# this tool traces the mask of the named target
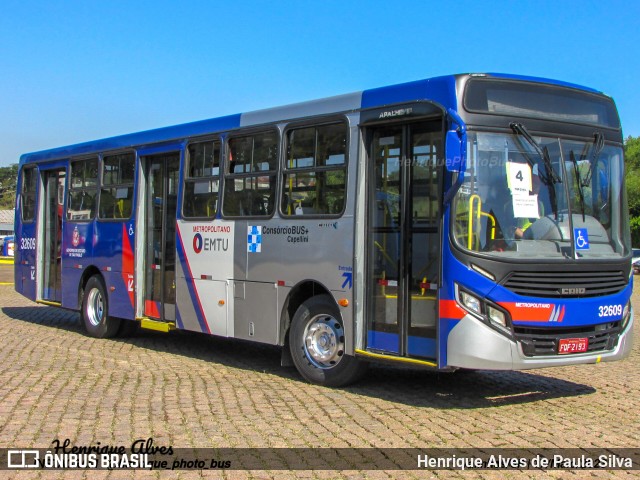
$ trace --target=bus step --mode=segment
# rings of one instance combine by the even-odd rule
[[[52,301],[44,300],[36,300],[36,303],[49,306],[61,307],[61,302]]]
[[[144,317],[139,319],[141,328],[163,332],[167,333],[175,328],[175,322],[165,322],[156,320],[149,318]]]

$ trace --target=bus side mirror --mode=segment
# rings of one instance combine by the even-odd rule
[[[465,155],[466,135],[462,134],[462,135],[456,130],[449,130],[446,135],[445,144],[445,167],[450,172],[462,172],[466,169],[463,160]]]

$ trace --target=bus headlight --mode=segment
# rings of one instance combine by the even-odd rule
[[[482,300],[464,289],[456,283],[456,299],[459,305],[465,310],[493,328],[508,336],[512,336],[510,325],[510,320],[509,315],[495,304],[488,300]]]
[[[464,291],[460,290],[459,295],[460,300],[464,307],[471,312],[481,316],[481,301],[476,297]]]
[[[507,328],[506,318],[503,312],[487,304],[487,314],[490,321],[494,324],[498,326],[503,328]]]

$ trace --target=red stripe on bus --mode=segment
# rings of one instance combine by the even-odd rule
[[[159,318],[160,318],[160,314],[157,303],[151,300],[146,300],[145,303],[145,315],[150,317]]]
[[[457,319],[458,320],[463,318],[466,314],[465,310],[460,307],[455,300],[440,300],[439,305],[439,314],[440,318]]]

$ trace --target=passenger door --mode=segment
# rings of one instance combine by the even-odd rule
[[[63,208],[65,195],[64,191],[65,187],[66,169],[43,170],[44,196],[44,206],[43,239],[44,243],[43,248],[42,268],[43,276],[43,290],[42,299],[50,302],[61,303],[62,299],[62,267],[61,263],[62,253],[62,242]]]
[[[440,267],[439,256],[440,181],[441,171],[437,161],[442,149],[441,121],[424,121],[415,123],[393,124],[368,129],[366,135],[368,150],[368,168],[367,289],[367,350],[400,355],[436,358],[437,287]]]
[[[179,178],[180,154],[178,152],[144,157],[143,162],[146,177],[145,216],[147,222],[144,264],[145,285],[144,292],[144,315],[150,318],[165,321],[176,321],[176,283],[175,279],[176,269],[176,216]]]

